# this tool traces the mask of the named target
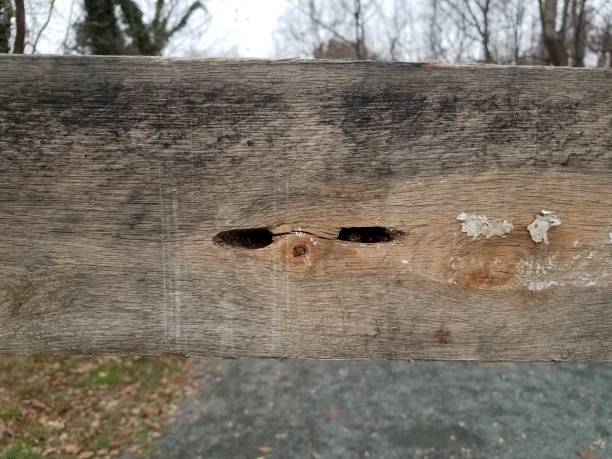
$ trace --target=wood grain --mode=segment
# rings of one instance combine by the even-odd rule
[[[459,359],[472,360],[612,360],[612,71],[538,67],[452,66],[365,62],[177,60],[130,57],[64,57],[0,56],[0,351],[72,353],[177,353],[230,357]],[[455,217],[463,212],[511,222],[514,229],[503,237],[468,237]],[[563,223],[548,231],[549,244],[534,242],[526,228],[544,208],[555,213]]]

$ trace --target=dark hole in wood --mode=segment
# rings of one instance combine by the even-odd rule
[[[293,248],[293,256],[296,257],[302,256],[306,254],[307,252],[307,248],[303,245],[298,245]]]
[[[383,227],[373,226],[375,227],[349,227],[341,228],[338,236],[338,240],[362,243],[384,243],[398,240],[403,236],[403,232]]]
[[[274,234],[268,228],[253,228],[251,229],[237,229],[219,232],[213,239],[215,244],[248,249],[257,249],[265,247],[272,243]]]

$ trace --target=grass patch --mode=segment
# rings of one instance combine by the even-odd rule
[[[41,459],[44,457],[38,451],[34,450],[31,446],[24,444],[18,443],[20,444],[14,444],[8,447],[6,451],[0,454],[0,459]]]
[[[157,435],[164,423],[172,416],[178,400],[194,383],[189,371],[191,361],[183,357],[96,357],[20,356],[0,355],[0,459],[62,458],[71,459],[97,459],[115,457],[121,450],[146,451],[151,438]]]

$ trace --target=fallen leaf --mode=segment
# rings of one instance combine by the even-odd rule
[[[105,406],[105,409],[109,411],[110,411],[117,407],[119,403],[117,400],[112,400],[108,402],[107,402]]]
[[[272,450],[272,448],[267,446],[262,446],[257,449],[263,454],[269,454]]]
[[[62,450],[67,453],[70,454],[77,454],[81,449],[78,445],[74,444],[66,444],[62,446]]]
[[[159,407],[155,407],[147,406],[143,408],[143,412],[148,416],[153,416],[158,415],[162,412],[161,411]]]
[[[43,403],[35,399],[31,400],[28,400],[27,403],[35,408],[37,408],[41,410],[47,410],[47,406]]]
[[[47,420],[47,425],[50,429],[55,430],[62,430],[65,428],[65,424],[61,421],[57,420],[49,420],[48,422]]]
[[[600,457],[591,451],[589,450],[580,450],[582,451],[577,451],[576,454],[579,458],[584,459],[600,459]]]
[[[593,442],[593,445],[595,448],[604,449],[606,448],[606,441],[601,438],[599,438]]]
[[[93,457],[94,457],[95,453],[90,451],[83,451],[85,452],[81,452],[78,456],[78,459],[89,459]]]

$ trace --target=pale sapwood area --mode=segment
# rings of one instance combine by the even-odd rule
[[[159,58],[0,56],[0,351],[72,353],[182,353],[207,356],[244,357],[511,360],[612,360],[612,70],[532,67],[472,66],[361,62],[163,59]]]

